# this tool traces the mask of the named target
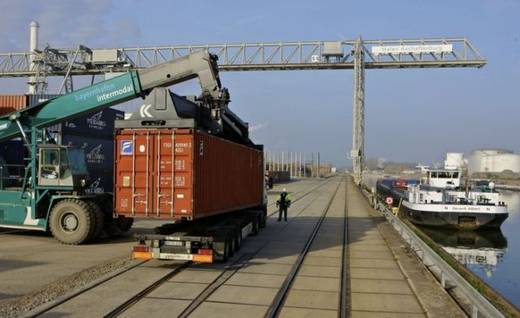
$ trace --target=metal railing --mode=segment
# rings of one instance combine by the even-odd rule
[[[423,263],[435,276],[446,290],[456,288],[468,300],[471,305],[471,311],[470,315],[472,318],[483,317],[506,317],[462,276],[454,269],[403,222],[396,216],[392,212],[386,205],[373,197],[375,209],[383,213],[387,220],[408,244],[414,252]]]

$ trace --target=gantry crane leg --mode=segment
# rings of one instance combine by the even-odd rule
[[[364,79],[365,81],[364,54],[362,41],[359,37],[354,46],[354,84],[353,101],[352,146],[351,154],[353,166],[354,179],[356,184],[360,184],[362,177],[362,172],[364,164],[364,147],[365,105]]]

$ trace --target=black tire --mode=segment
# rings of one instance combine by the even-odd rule
[[[65,244],[76,245],[85,243],[93,232],[93,228],[95,228],[95,217],[87,202],[75,199],[66,199],[57,203],[52,210],[49,219],[49,225],[52,235],[59,241]]]
[[[124,233],[120,229],[116,221],[113,216],[114,215],[113,208],[113,202],[108,198],[110,197],[105,197],[102,202],[101,207],[103,213],[104,219],[104,225],[103,230],[106,236],[110,238],[115,238],[119,237]]]
[[[226,239],[224,245],[224,258],[223,262],[227,262],[231,256],[230,253],[230,244],[228,239]]]
[[[252,230],[251,234],[254,236],[256,236],[259,232],[259,214],[254,214],[252,218]]]
[[[241,247],[242,239],[242,234],[240,229],[238,229],[235,234],[235,251],[239,251]]]
[[[105,217],[103,212],[100,207],[96,202],[92,201],[86,201],[89,205],[94,216],[95,222],[95,227],[93,227],[93,231],[94,230],[89,239],[89,241],[97,239],[101,234],[103,230],[105,222]]]
[[[133,224],[134,220],[134,218],[128,218],[123,216],[119,216],[115,221],[116,225],[119,229],[120,231],[124,233],[128,232],[131,228]]]
[[[216,262],[220,262],[223,263],[227,262],[228,258],[229,258],[228,249],[228,244],[227,240],[223,239],[222,240],[218,240],[213,244],[213,248],[215,256],[214,258]]]
[[[261,214],[260,219],[259,227],[261,228],[265,228],[267,224],[267,206],[263,206]]]
[[[235,238],[231,235],[227,238],[228,253],[228,257],[232,257],[234,254],[236,247],[236,242]]]
[[[110,218],[106,218],[105,221],[104,229],[103,229],[107,236],[109,236],[111,238],[115,238],[120,237],[123,233],[119,228],[116,223],[116,219],[113,219],[111,216]]]

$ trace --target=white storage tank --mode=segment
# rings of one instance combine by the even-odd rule
[[[444,162],[444,167],[445,169],[456,170],[461,169],[463,168],[465,164],[464,159],[464,154],[462,153],[447,153],[446,155],[446,159]]]
[[[468,161],[469,173],[484,172],[499,173],[508,170],[516,173],[520,173],[520,155],[509,150],[501,149],[480,149],[472,152]]]

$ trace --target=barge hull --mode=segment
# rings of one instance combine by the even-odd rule
[[[439,212],[415,210],[403,204],[400,212],[402,216],[408,219],[415,224],[425,226],[430,226],[468,230],[474,230],[484,228],[500,228],[501,224],[507,219],[509,213],[493,213],[459,212]]]

